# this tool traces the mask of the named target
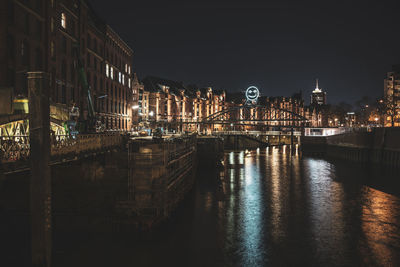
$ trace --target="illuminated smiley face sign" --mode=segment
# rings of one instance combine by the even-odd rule
[[[248,102],[257,102],[258,99],[260,95],[259,90],[257,87],[253,86],[249,87],[246,91],[246,98]]]

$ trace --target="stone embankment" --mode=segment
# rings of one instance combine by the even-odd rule
[[[302,152],[307,155],[320,155],[348,160],[364,163],[374,163],[392,166],[400,167],[400,128],[377,128],[369,132],[355,132],[342,134],[333,136],[322,137],[304,136],[301,141]]]

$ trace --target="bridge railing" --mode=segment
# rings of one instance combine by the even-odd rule
[[[0,137],[0,162],[2,163],[13,162],[23,160],[25,160],[29,158],[30,151],[29,140],[29,136],[14,136],[12,137]]]
[[[215,136],[222,135],[291,135],[291,132],[289,131],[216,131],[218,132],[213,132],[212,135],[217,135]],[[300,136],[301,134],[301,132],[299,131],[295,131],[292,133],[296,136]]]
[[[119,134],[87,134],[83,135],[78,135],[74,136],[68,135],[53,135],[50,140],[51,144],[51,156],[56,157],[75,154],[76,155],[86,152],[105,150],[122,145],[123,136]],[[0,162],[5,163],[28,160],[30,153],[29,136],[18,136],[6,137],[2,136],[0,139]]]

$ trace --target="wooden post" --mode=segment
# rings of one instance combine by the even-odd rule
[[[51,230],[51,176],[49,163],[50,161],[50,118],[49,95],[49,81],[48,74],[43,72],[28,72],[29,105],[30,146],[31,175],[30,188],[30,201],[32,249],[32,266],[37,267],[46,267],[51,266],[51,249],[52,245]]]

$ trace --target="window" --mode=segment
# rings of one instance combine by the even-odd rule
[[[27,35],[29,35],[30,29],[30,20],[28,12],[25,16],[25,22],[24,20],[25,25],[24,26],[24,30]]]
[[[9,58],[14,60],[15,58],[15,42],[13,36],[9,34],[7,34],[7,51],[8,51],[7,53]]]
[[[75,21],[73,20],[69,21],[71,22],[70,25],[71,25],[70,28],[72,36],[75,36],[76,35],[75,30],[76,26],[75,28]]]
[[[122,74],[122,84],[125,85],[125,76],[126,75]]]
[[[87,55],[87,67],[90,67],[91,63],[91,57],[89,53]]]
[[[111,68],[110,66],[110,73],[111,79],[114,79],[113,70],[112,66]]]
[[[20,53],[21,53],[22,64],[28,66],[30,65],[29,58],[29,46],[27,42],[28,41],[23,41],[21,44],[21,49]]]
[[[128,78],[128,85],[130,89],[131,87],[131,80],[132,79]]]
[[[87,48],[90,49],[91,47],[91,38],[88,33],[87,38]]]
[[[61,24],[62,28],[66,29],[67,26],[66,21],[66,17],[65,13],[61,13]]]
[[[110,65],[106,64],[106,77],[109,77],[109,66]]]
[[[61,50],[63,54],[66,54],[67,52],[67,40],[65,36],[62,36],[61,43]]]
[[[128,71],[128,67],[126,63],[125,65],[125,71],[127,74]]]
[[[42,1],[40,0],[36,0],[36,8],[39,14],[42,14],[42,8],[43,10],[42,5]]]
[[[52,16],[51,20],[50,27],[52,34],[54,31],[54,19]]]
[[[51,58],[54,59],[55,59],[55,45],[54,41],[51,41],[50,46]]]
[[[67,73],[66,64],[65,60],[63,60],[61,66],[61,72],[62,78],[64,82],[67,80]]]
[[[93,42],[93,49],[96,53],[97,51],[97,41],[94,37]]]
[[[83,37],[81,40],[81,45],[80,43],[81,47],[81,53],[84,54],[85,52],[85,41]]]
[[[120,71],[119,73],[118,80],[120,84],[122,81],[122,76]]]
[[[15,20],[15,15],[14,4],[12,0],[9,0],[8,3],[8,9],[7,13],[8,17],[8,21],[9,25],[13,25]]]
[[[38,40],[41,40],[42,38],[42,23],[38,20],[36,20],[36,33]]]
[[[42,61],[43,55],[42,50],[39,48],[37,48],[35,52],[35,66],[37,70],[43,70],[43,59]]]
[[[66,81],[67,77],[66,62],[67,61],[63,60],[61,66],[61,72],[62,80],[65,82],[62,84],[61,91],[61,103],[66,104],[67,100],[66,99]]]
[[[71,73],[70,76],[70,80],[72,84],[75,84],[75,71],[76,71],[75,67],[75,63],[74,63],[70,65],[70,69]]]
[[[97,84],[97,77],[98,76],[94,75],[93,85],[93,89],[94,91],[98,91]]]
[[[128,74],[131,74],[131,67],[129,65],[128,70]]]

